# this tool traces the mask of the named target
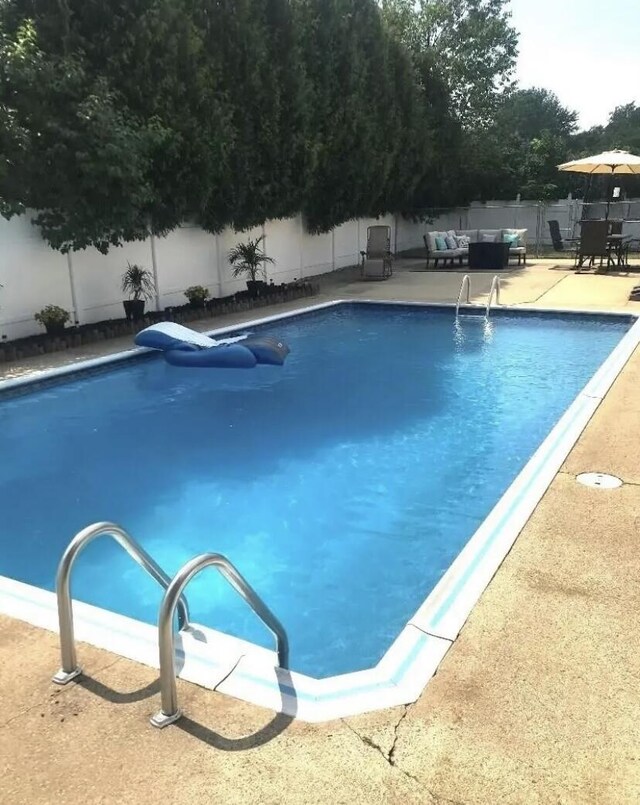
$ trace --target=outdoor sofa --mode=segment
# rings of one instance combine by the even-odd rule
[[[423,237],[427,253],[427,269],[432,259],[436,269],[440,261],[444,267],[448,265],[455,267],[456,263],[461,266],[468,260],[469,243],[482,242],[510,242],[509,255],[510,259],[517,257],[518,265],[526,264],[526,241],[527,229],[502,228],[504,229],[484,229],[437,231],[428,232]]]

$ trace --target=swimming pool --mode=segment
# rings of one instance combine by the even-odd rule
[[[452,310],[405,305],[339,304],[262,326],[288,343],[292,352],[283,368],[262,367],[249,371],[179,369],[151,355],[0,398],[0,450],[11,459],[0,466],[0,506],[3,530],[12,539],[0,556],[0,574],[51,591],[56,565],[72,534],[92,521],[111,520],[124,525],[170,575],[197,552],[214,551],[226,554],[268,604],[289,632],[292,669],[317,679],[375,667],[583,387],[632,326],[632,318],[502,311],[488,323],[480,316],[462,316],[456,325]],[[74,571],[73,598],[154,624],[162,591],[115,545],[105,540],[86,549]],[[187,589],[193,621],[270,648],[271,637],[235,593],[216,574],[202,574]]]

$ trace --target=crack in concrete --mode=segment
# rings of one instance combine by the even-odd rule
[[[390,765],[395,766],[395,754],[399,737],[399,728],[409,711],[409,705],[405,704],[403,712],[400,717],[394,728],[394,735],[393,742],[388,755],[388,761]]]
[[[3,729],[11,724],[15,721],[36,709],[42,707],[45,700],[40,700],[31,706],[24,709],[10,717],[8,720],[0,724],[0,730]]]
[[[65,689],[69,689],[77,687],[77,683],[73,680],[65,686],[56,685],[54,682],[46,695],[46,696],[36,702],[32,705],[11,716],[8,720],[0,724],[0,729],[3,729],[18,719],[36,709],[42,707],[56,697],[62,695]],[[93,672],[99,673],[110,668],[124,658],[117,657]]]
[[[399,736],[398,731],[402,721],[406,718],[410,705],[403,705],[403,711],[394,727],[394,732],[393,741],[388,753],[381,746],[366,735],[361,735],[347,720],[342,719],[343,723],[367,746],[377,751],[391,767],[396,769],[408,778],[420,784],[420,780],[414,775],[397,765],[395,758],[395,753]]]
[[[524,300],[516,302],[506,302],[503,304],[515,307],[519,305],[527,305],[534,304],[540,301],[544,296],[557,287],[560,283],[572,276],[568,274],[562,277],[561,277],[550,286],[544,290],[536,297],[532,299]],[[508,280],[508,277],[504,278]]]
[[[430,805],[465,805],[464,801],[451,799],[437,794],[429,788],[415,775],[399,766],[396,760],[395,755],[399,738],[399,730],[402,723],[406,717],[409,711],[411,705],[404,704],[404,709],[394,727],[394,734],[392,744],[388,752],[381,746],[368,736],[360,734],[346,719],[341,719],[344,724],[349,728],[364,745],[378,752],[390,766],[400,772],[406,777],[419,785],[427,792],[431,799]]]
[[[456,800],[440,796],[435,793],[429,789],[427,789],[430,795],[433,799],[432,805],[466,805],[462,800]]]
[[[212,688],[214,692],[218,692],[219,686],[223,684],[233,673],[237,668],[241,661],[245,655],[240,655],[229,671],[217,682],[213,688]]]

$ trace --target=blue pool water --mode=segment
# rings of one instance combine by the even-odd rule
[[[451,310],[346,305],[270,325],[264,330],[280,335],[292,348],[286,365],[245,371],[178,369],[155,357],[0,400],[0,502],[2,542],[0,574],[53,590],[56,564],[72,534],[91,522],[111,519],[127,528],[171,575],[197,552],[218,551],[231,559],[282,621],[290,636],[293,669],[319,677],[374,666],[566,408],[630,326],[629,320],[571,316],[507,315],[494,317],[488,331],[480,317],[464,317],[456,328]],[[153,623],[162,592],[112,541],[102,540],[89,546],[76,565],[72,590],[76,598]],[[187,588],[193,620],[271,647],[271,636],[215,571],[206,571]]]

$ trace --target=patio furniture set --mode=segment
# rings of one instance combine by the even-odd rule
[[[606,259],[606,265],[628,266],[628,254],[632,239],[622,234],[622,221],[609,220],[611,182],[616,175],[640,175],[640,157],[622,150],[613,150],[558,165],[559,171],[609,175],[609,187],[605,220],[581,220],[582,229],[580,239],[568,238],[567,242],[573,247],[576,243],[575,264],[579,271],[588,260],[590,267],[599,259],[601,268]],[[427,257],[427,271],[432,258],[436,271],[440,261],[443,268],[461,266],[466,259],[469,269],[492,270],[505,270],[511,257],[517,257],[518,265],[526,265],[526,229],[475,229],[471,230],[451,230],[444,232],[430,232],[423,236]],[[387,279],[393,270],[390,246],[391,229],[387,226],[373,226],[368,228],[366,250],[362,251],[361,275],[363,279]],[[555,248],[560,251],[565,250],[557,221],[548,221]]]
[[[485,270],[507,270],[510,258],[517,258],[517,265],[526,265],[527,250],[526,245],[527,229],[504,229],[481,229],[438,231],[428,232],[423,238],[427,254],[427,270],[431,259],[437,271],[439,261],[444,268],[449,267],[461,266],[466,262],[470,269]]]
[[[510,258],[517,258],[517,265],[526,265],[526,229],[475,229],[473,230],[450,230],[446,232],[430,232],[423,236],[427,254],[427,270],[432,259],[436,270],[440,261],[444,268],[461,266],[466,262],[470,269],[493,271],[507,269]],[[393,274],[393,257],[391,251],[391,229],[387,226],[376,225],[367,228],[367,248],[361,251],[361,279],[387,279]]]
[[[628,255],[634,239],[622,232],[624,222],[620,220],[594,219],[587,219],[579,222],[581,227],[580,237],[562,238],[558,221],[553,219],[548,222],[553,246],[556,251],[565,251],[565,244],[569,245],[574,250],[574,267],[579,270],[587,264],[591,268],[599,259],[599,268],[620,267],[628,267],[629,263]]]

